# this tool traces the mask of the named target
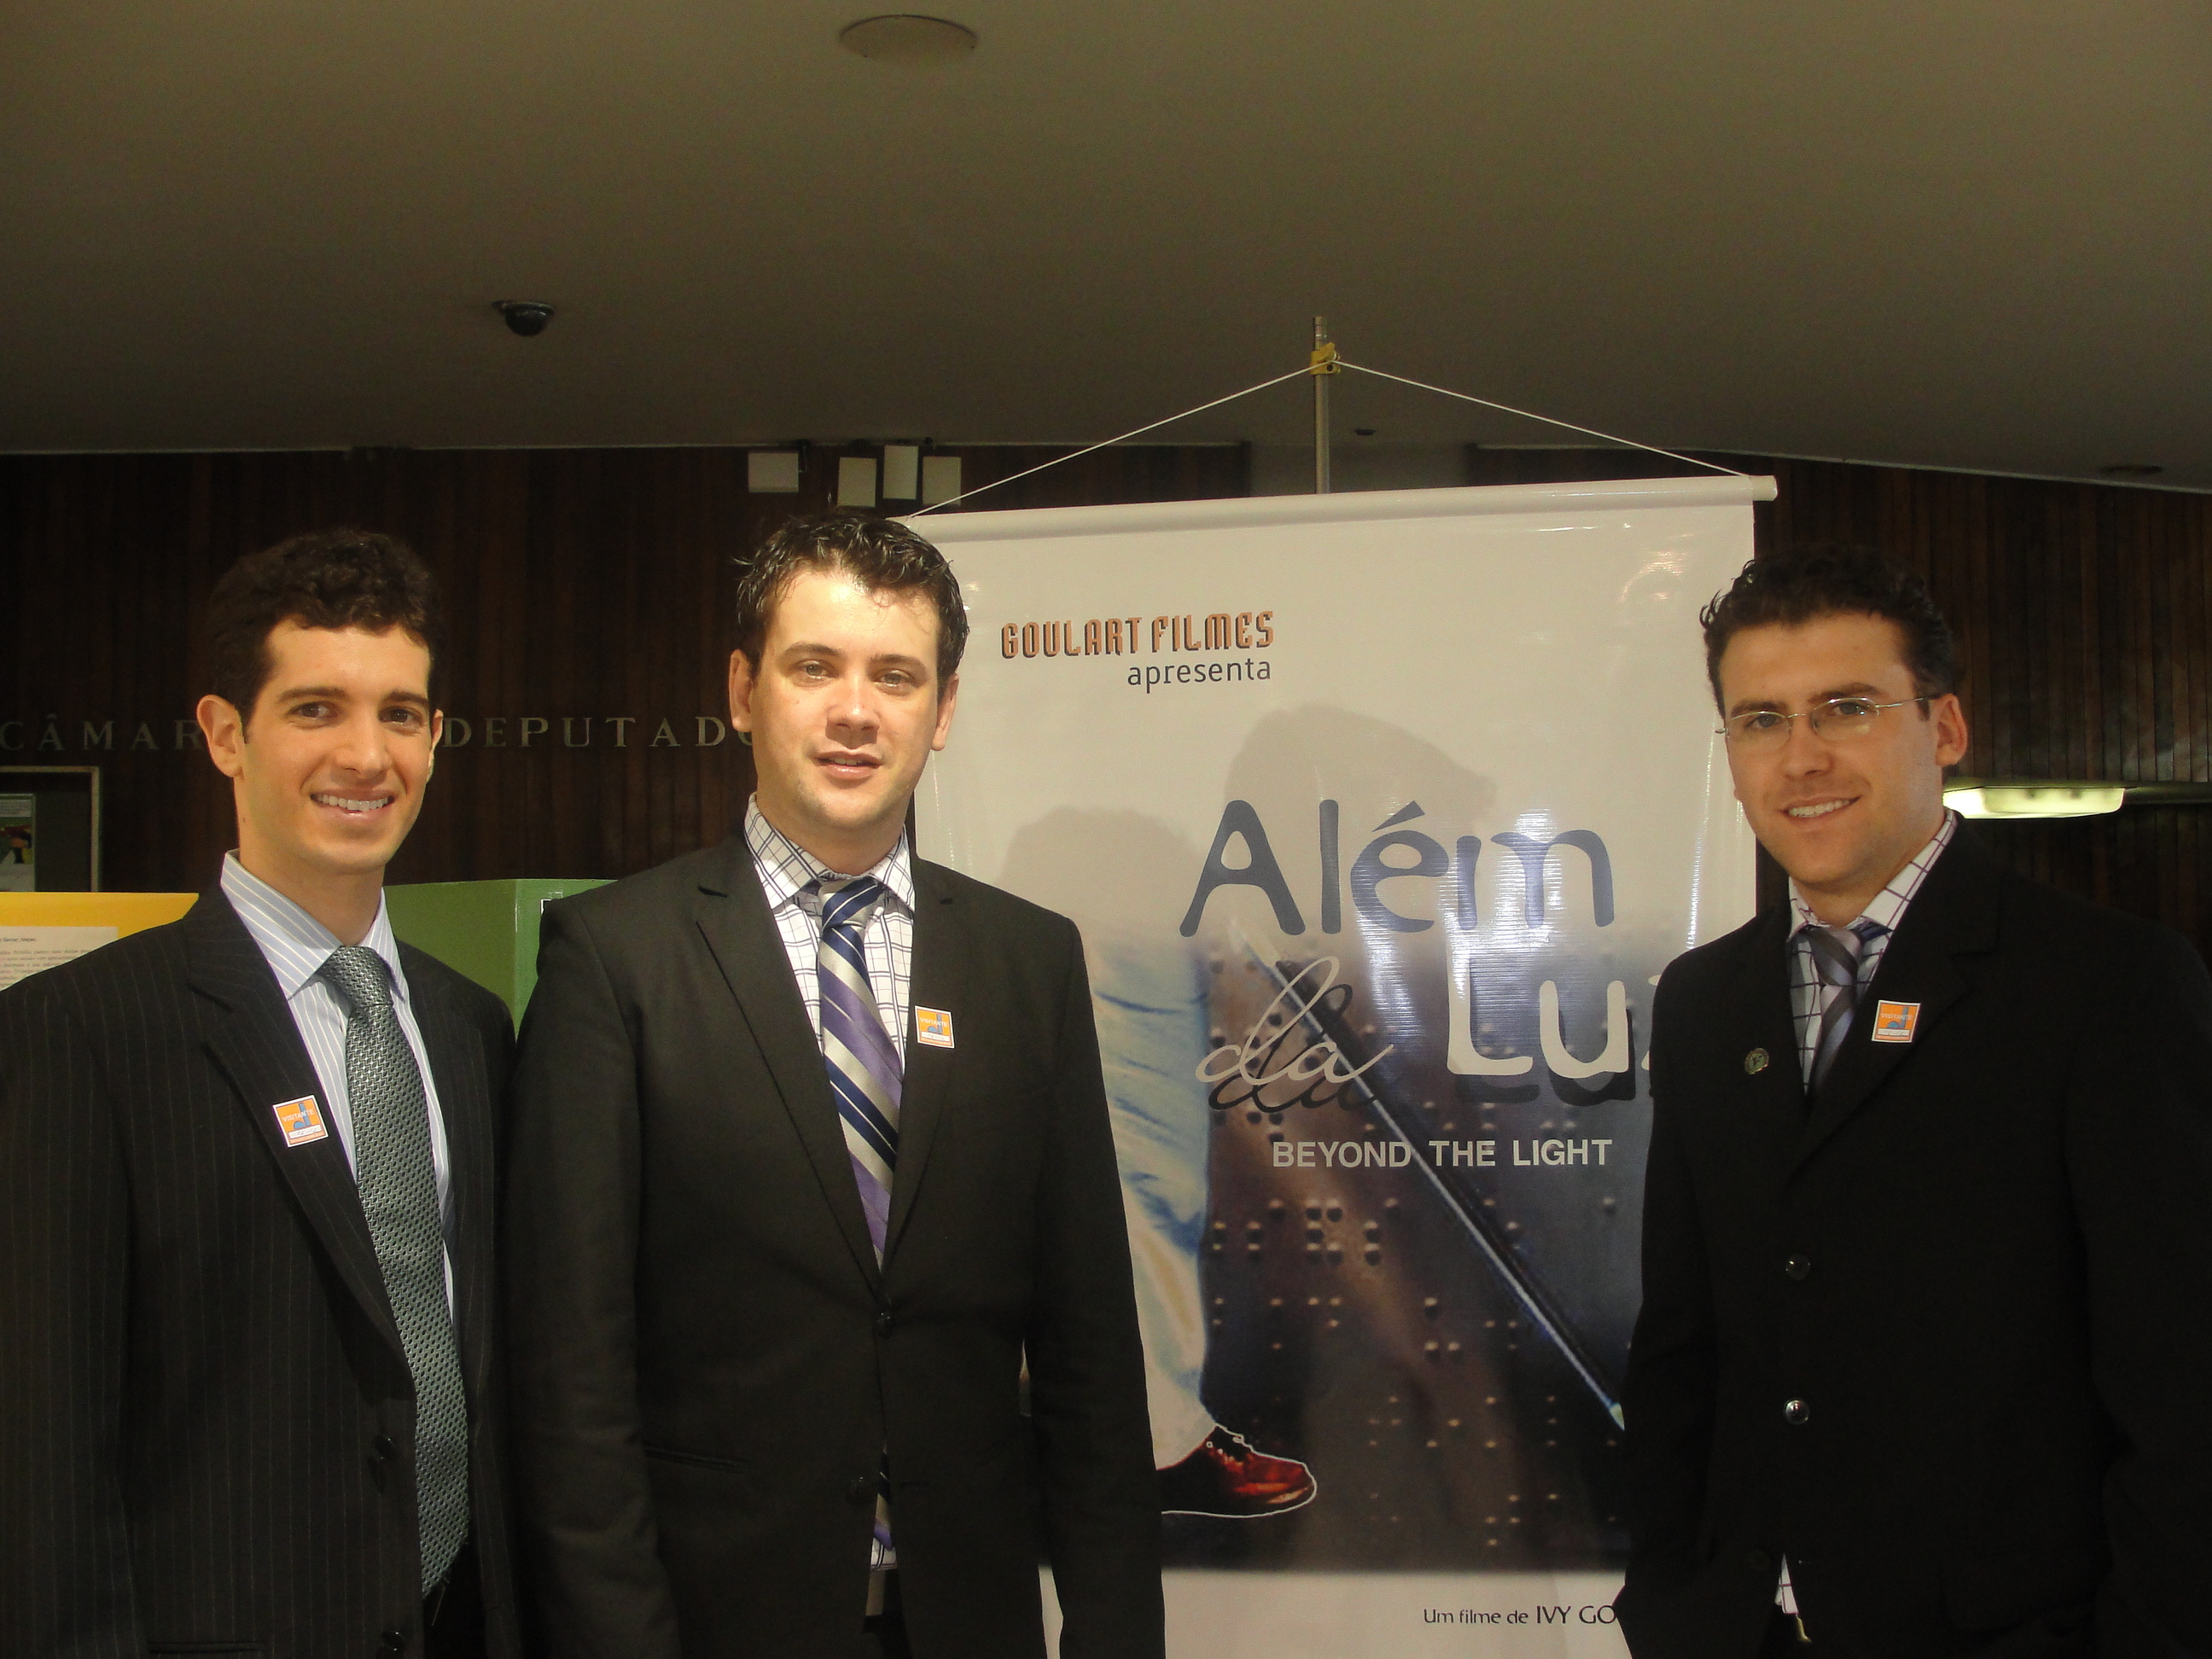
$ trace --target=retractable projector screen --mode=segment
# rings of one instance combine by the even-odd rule
[[[1752,502],[1772,497],[1771,479],[1723,477],[938,515],[916,521],[953,562],[973,623],[951,744],[927,774],[917,810],[922,854],[1074,917],[1085,934],[1122,1177],[1165,1505],[1170,1652],[1208,1659],[1619,1653],[1609,1603],[1625,1555],[1618,1394],[1635,1308],[1652,983],[1669,958],[1751,915],[1753,848],[1733,802],[1704,672],[1697,611],[1752,556]]]

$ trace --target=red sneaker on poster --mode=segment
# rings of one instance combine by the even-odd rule
[[[1310,1502],[1317,1486],[1309,1466],[1297,1460],[1277,1457],[1258,1450],[1241,1436],[1218,1425],[1188,1456],[1158,1473],[1163,1512],[1248,1519],[1285,1512]]]

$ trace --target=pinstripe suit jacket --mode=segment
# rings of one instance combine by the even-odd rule
[[[350,1170],[337,1137],[288,1147],[270,1107],[320,1091],[313,1066],[265,960],[226,900],[212,893],[178,923],[139,934],[0,992],[0,1649],[22,1656],[258,1655],[281,1659],[421,1652],[421,1601],[414,1516],[411,1385]],[[449,1135],[454,1218],[452,1254],[460,1353],[471,1396],[472,1519],[493,1655],[517,1652],[494,1339],[493,1204],[495,1140],[513,1038],[498,1000],[420,951],[401,949]]]

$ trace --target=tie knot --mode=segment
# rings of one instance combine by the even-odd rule
[[[356,1017],[392,1005],[390,977],[386,963],[378,953],[362,945],[342,945],[333,951],[319,975],[336,988]]]
[[[1832,927],[1814,925],[1805,929],[1817,970],[1827,983],[1838,986],[1855,984],[1863,937],[1853,927]]]
[[[823,878],[811,884],[820,898],[823,922],[825,927],[860,927],[865,926],[873,905],[884,895],[884,884],[871,877],[863,876],[851,878]]]

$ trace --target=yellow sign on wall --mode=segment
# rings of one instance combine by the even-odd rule
[[[62,964],[122,937],[177,920],[188,911],[198,896],[191,893],[64,892],[0,892],[0,989],[39,971]]]

